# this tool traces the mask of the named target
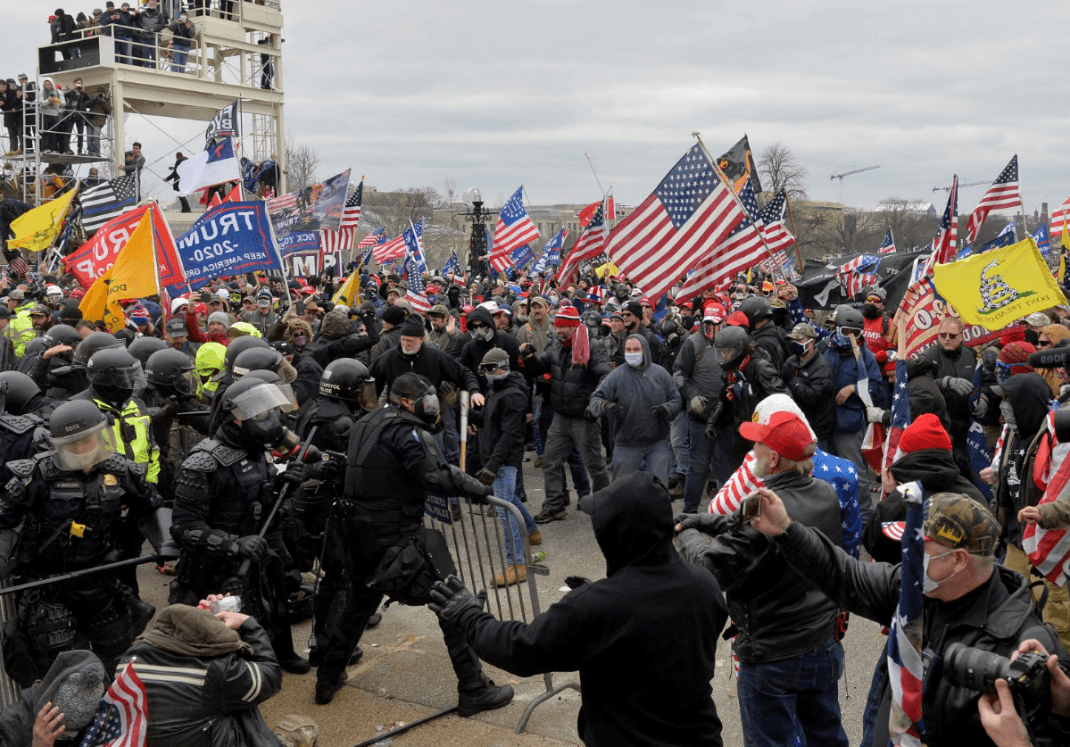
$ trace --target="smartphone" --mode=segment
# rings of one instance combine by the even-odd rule
[[[305,312],[305,301],[297,301],[295,304],[295,310],[297,315],[303,315]]]
[[[758,492],[753,492],[744,498],[737,511],[738,518],[744,522],[748,522],[761,515],[761,497]]]

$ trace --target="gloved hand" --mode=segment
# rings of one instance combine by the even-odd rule
[[[337,459],[323,459],[312,464],[309,469],[310,478],[323,481],[331,479],[341,474],[344,465]]]
[[[973,385],[972,381],[959,377],[952,377],[948,376],[940,379],[939,383],[940,389],[950,390],[964,397],[968,397],[973,392]]]
[[[161,408],[162,413],[164,417],[173,417],[179,413],[181,409],[179,401],[177,397],[171,395],[166,401]]]
[[[605,407],[605,412],[610,415],[622,419],[626,416],[626,410],[622,405],[615,403],[608,403]]]
[[[493,488],[484,484],[475,478],[467,474],[454,465],[449,465],[450,478],[454,487],[462,491],[476,502],[481,502],[480,499],[494,494]]]
[[[297,486],[311,479],[312,468],[305,463],[295,462],[288,465],[286,470],[280,474],[280,479],[283,483],[287,483]]]
[[[589,422],[596,422],[602,415],[604,411],[602,407],[597,403],[592,403],[585,409],[584,418]]]
[[[987,412],[988,404],[987,396],[981,395],[972,407],[971,412],[973,416],[976,420],[980,420],[984,418]]]
[[[657,417],[671,422],[674,416],[671,405],[668,403],[662,403],[651,408],[653,414]]]
[[[883,422],[886,411],[879,407],[869,406],[866,408],[867,414],[867,421],[870,423],[879,424]]]
[[[496,478],[496,472],[482,467],[477,473],[476,477],[483,485],[491,486]]]
[[[569,576],[565,578],[565,583],[572,591],[583,585],[593,583],[589,578],[580,576]]]
[[[258,559],[262,558],[268,553],[269,549],[267,541],[262,537],[258,535],[248,535],[240,537],[239,544],[239,554],[243,556]]]
[[[451,575],[444,581],[439,581],[434,584],[430,592],[431,601],[427,604],[428,608],[442,619],[459,627],[463,626],[465,618],[482,611],[487,598],[486,591],[482,591],[477,595],[473,595],[456,576]]]
[[[717,519],[716,515],[708,514],[680,514],[674,517],[674,526],[678,524],[681,528],[680,531],[688,529],[696,529],[700,531],[712,531]]]
[[[707,439],[711,441],[716,441],[718,436],[718,430],[715,419],[712,415],[707,422],[704,434]]]
[[[688,404],[691,412],[697,415],[705,415],[707,402],[706,398],[700,395],[695,395],[690,400]]]

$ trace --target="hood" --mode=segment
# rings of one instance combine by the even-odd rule
[[[649,347],[646,339],[643,335],[634,333],[628,335],[625,339],[625,345],[629,339],[630,340],[634,339],[639,341],[642,346],[643,354],[643,361],[640,367],[635,368],[635,370],[640,371],[646,370],[651,364],[651,357]]]
[[[251,652],[251,645],[241,640],[239,633],[223,624],[209,611],[176,603],[160,612],[153,628],[140,637],[136,642],[145,642],[157,648],[177,654],[191,656],[217,656],[242,651]]]
[[[468,316],[468,325],[477,320],[487,325],[492,329],[496,329],[492,315],[486,308],[476,307]]]
[[[61,687],[77,674],[83,685],[87,686],[98,677],[104,688],[108,685],[109,679],[99,658],[90,651],[83,650],[61,651],[43,678],[34,698],[34,714],[38,713],[45,704],[55,700]],[[92,710],[96,710],[94,701]]]
[[[1028,440],[1035,436],[1042,425],[1050,409],[1051,390],[1042,376],[1036,373],[1025,373],[1012,376],[1001,385],[1005,395],[1004,400],[1010,402],[1014,413],[1017,431],[1024,439]]]
[[[581,500],[581,509],[591,515],[595,537],[606,560],[606,573],[609,578],[627,565],[652,566],[670,562],[676,554],[672,544],[674,526],[671,499],[666,488],[649,473],[636,472],[614,482],[605,488]]]
[[[350,332],[350,324],[349,320],[344,314],[340,313],[331,312],[324,317],[321,323],[321,331],[324,336],[331,339],[335,339],[347,336]]]
[[[890,472],[900,484],[918,481],[928,490],[934,492],[950,490],[957,480],[960,473],[951,451],[939,449],[922,449],[902,456],[891,465]]]

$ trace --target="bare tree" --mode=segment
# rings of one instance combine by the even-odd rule
[[[430,224],[434,222],[436,209],[441,203],[441,197],[433,187],[420,187],[388,192],[365,193],[361,219],[366,215],[370,224],[384,227],[386,235],[390,237],[397,236],[414,224],[421,220],[425,220],[425,235]]]
[[[799,161],[797,157],[789,147],[777,142],[763,150],[756,165],[765,190],[773,196],[784,187],[792,200],[806,200],[806,180],[809,172]]]
[[[286,140],[286,155],[287,189],[291,192],[302,189],[317,182],[316,172],[320,164],[320,159],[317,152],[309,146],[300,143],[290,134]]]
[[[876,216],[879,222],[884,223],[884,230],[891,229],[898,250],[906,251],[916,246],[922,246],[930,242],[935,234],[940,219],[928,209],[930,204],[920,200],[912,200],[896,197],[882,199],[877,205]]]

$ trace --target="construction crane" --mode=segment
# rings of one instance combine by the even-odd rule
[[[839,186],[840,190],[840,202],[843,203],[843,181],[845,177],[855,174],[877,169],[880,168],[880,165],[876,165],[853,170],[839,174],[830,175],[830,181],[834,180],[838,178],[840,182]]]
[[[957,186],[961,189],[962,188],[988,184],[992,181],[975,181],[977,182],[961,183]],[[931,190],[934,192],[939,191],[950,191],[951,187],[949,186],[943,186],[939,187],[935,187]]]

